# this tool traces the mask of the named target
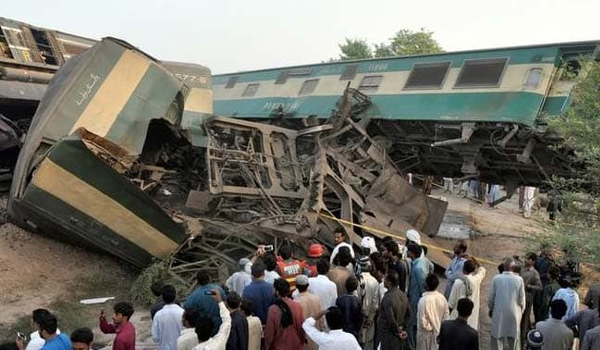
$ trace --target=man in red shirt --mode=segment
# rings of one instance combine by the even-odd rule
[[[274,281],[275,294],[277,298],[274,304],[269,307],[267,318],[267,323],[265,329],[265,350],[302,350],[303,345],[306,341],[305,335],[302,326],[304,320],[301,306],[290,298],[290,287],[288,282],[281,278]]]
[[[136,333],[134,325],[129,320],[134,312],[133,305],[128,302],[119,302],[113,306],[114,311],[113,322],[109,324],[106,319],[104,310],[102,310],[99,318],[100,322],[100,330],[105,334],[112,334],[116,333],[116,336],[113,342],[113,350],[135,350],[135,341]]]
[[[293,251],[292,246],[288,244],[284,244],[279,250],[279,254],[276,271],[281,277],[287,281],[289,285],[292,292],[295,290],[295,280],[296,276],[304,272],[305,262],[298,260],[293,257]]]

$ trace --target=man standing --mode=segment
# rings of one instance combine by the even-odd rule
[[[296,290],[298,293],[294,299],[300,306],[303,312],[303,319],[305,320],[311,317],[316,318],[319,313],[323,310],[320,299],[317,295],[312,294],[307,291],[310,285],[309,278],[305,275],[298,275],[296,278]],[[316,350],[317,348],[315,342],[309,341],[304,347],[305,350],[311,349],[312,350]],[[324,328],[322,324],[319,324],[319,328],[323,329]]]
[[[317,270],[317,263],[323,256],[325,252],[325,248],[321,244],[315,243],[310,246],[308,250],[308,258],[306,262],[305,267],[304,273],[309,277],[316,277],[318,273]]]
[[[541,306],[539,318],[543,320],[547,319],[549,315],[549,309],[550,303],[554,297],[556,293],[560,288],[558,281],[560,274],[560,269],[554,265],[549,268],[549,272],[548,274],[550,279],[549,283],[544,286],[542,291]]]
[[[467,320],[473,311],[473,303],[470,299],[465,298],[458,300],[457,305],[458,317],[454,320],[445,321],[441,324],[439,340],[439,350],[479,350],[479,340],[477,331],[468,325]]]
[[[466,259],[467,246],[466,242],[461,240],[455,244],[454,249],[453,247],[454,256],[450,264],[445,271],[445,275],[447,279],[447,282],[444,294],[448,300],[454,282],[458,276],[462,273]]]
[[[248,300],[243,300],[241,308],[243,313],[246,317],[248,324],[248,329],[249,333],[248,340],[248,350],[260,350],[263,333],[263,329],[262,324],[259,318],[254,315],[252,303]]]
[[[45,342],[40,350],[71,350],[71,343],[69,338],[65,334],[61,334],[57,333],[57,320],[55,316],[49,313],[44,315],[39,319],[38,326],[38,331],[41,337]],[[22,343],[18,343],[19,348],[22,348]]]
[[[334,232],[334,241],[336,245],[333,250],[330,257],[330,264],[333,264],[336,257],[339,252],[340,247],[346,247],[349,249],[352,260],[356,257],[353,250],[352,245],[346,242],[347,238],[347,235],[345,231],[341,229],[339,229]]]
[[[251,269],[253,280],[244,290],[243,299],[251,301],[254,309],[254,313],[261,321],[263,325],[267,323],[267,315],[268,309],[273,302],[273,294],[274,292],[273,285],[265,281],[264,280],[264,273],[265,267],[262,262],[258,261],[257,263],[253,264]]]
[[[284,244],[279,250],[280,258],[277,262],[277,266],[276,271],[281,277],[287,281],[290,286],[292,292],[295,290],[295,277],[300,274],[304,273],[304,263],[296,259],[294,259],[293,254],[292,246],[288,244]]]
[[[598,318],[598,308],[593,309],[588,309],[579,311],[574,315],[570,317],[565,319],[564,322],[569,328],[573,330],[577,330],[577,334],[581,342],[585,337],[586,333],[600,324],[600,320]],[[596,300],[596,305],[598,302]]]
[[[361,260],[360,291],[361,291],[362,303],[362,310],[364,317],[362,328],[359,334],[359,343],[363,346],[365,350],[374,350],[375,326],[375,321],[382,296],[380,293],[379,283],[375,277],[371,273],[373,266],[369,262],[369,260]]]
[[[542,290],[535,293],[533,307],[535,318],[536,323],[540,321],[545,320],[548,316],[548,304],[544,305],[543,296],[543,289],[551,283],[550,274],[550,268],[555,264],[552,260],[548,248],[543,247],[541,250],[539,255],[536,260],[534,267],[539,274],[542,285]]]
[[[421,247],[415,244],[410,244],[407,248],[408,257],[411,261],[411,269],[408,293],[408,297],[410,305],[410,309],[414,312],[416,312],[418,308],[418,304],[421,297],[425,291],[425,281],[429,273],[429,261],[426,257],[422,256],[422,251]],[[412,350],[416,348],[416,338],[418,319],[413,317],[408,328],[408,348]]]
[[[182,318],[182,323],[184,327],[177,340],[177,350],[192,350],[198,343],[198,339],[195,330],[196,323],[199,317],[199,315],[197,311],[193,309],[188,309],[183,312]]]
[[[214,326],[213,317],[205,316],[198,318],[196,325],[195,330],[199,343],[193,350],[225,350],[231,326],[231,318],[228,310],[222,300],[220,292],[218,289],[214,289],[209,291],[219,310],[220,325],[216,334],[212,336]]]
[[[43,338],[41,338],[39,331],[38,333],[39,323],[40,319],[45,316],[50,314],[49,310],[43,309],[37,309],[32,312],[32,325],[36,330],[30,334],[30,340],[25,350],[39,350],[43,346],[45,342]],[[57,327],[56,333],[60,335],[60,331]]]
[[[100,322],[100,330],[105,334],[116,334],[116,335],[113,341],[113,350],[135,350],[136,333],[133,324],[129,321],[134,312],[133,305],[128,302],[119,302],[114,305],[113,310],[114,310],[113,323],[108,323],[103,309],[101,312],[99,320]]]
[[[588,291],[584,299],[584,304],[590,309],[599,309],[600,291],[600,284],[596,284],[598,285],[593,285],[589,287]]]
[[[334,282],[337,288],[337,297],[346,293],[345,284],[347,279],[351,274],[346,266],[351,263],[351,256],[349,251],[347,247],[341,247],[339,252],[335,260],[334,267],[328,272],[327,277],[333,282]]]
[[[226,303],[230,312],[231,322],[231,327],[225,350],[248,350],[248,342],[249,334],[248,323],[246,317],[240,310],[241,298],[235,291],[228,292]]]
[[[410,323],[411,312],[406,295],[398,288],[399,284],[399,277],[396,271],[389,271],[384,280],[387,291],[382,300],[377,323],[377,338],[380,343],[381,350],[404,350],[406,347],[406,340],[408,336],[406,329]]]
[[[587,332],[581,344],[580,350],[593,350],[600,349],[600,326],[597,326]],[[599,324],[600,322],[600,310],[597,315]]]
[[[327,310],[321,311],[315,318],[311,317],[305,320],[302,326],[308,337],[317,344],[319,350],[362,350],[355,337],[351,334],[347,333],[342,330],[343,318],[341,311],[335,307],[333,307]],[[324,314],[330,330],[329,332],[323,332],[316,328],[315,324],[321,319]]]
[[[189,295],[183,307],[184,309],[188,309],[192,308],[204,315],[207,315],[213,319],[215,329],[219,327],[221,323],[221,318],[219,315],[219,308],[213,296],[211,296],[209,292],[216,289],[220,293],[221,299],[225,298],[225,294],[222,288],[215,284],[210,284],[210,276],[208,270],[199,270],[196,276],[198,288]]]
[[[567,311],[565,315],[565,319],[575,315],[578,310],[579,312],[579,297],[577,293],[573,288],[574,286],[572,281],[570,277],[566,276],[564,277],[560,277],[558,282],[561,288],[554,294],[553,300],[557,300],[559,299],[565,301],[567,307]]]
[[[514,273],[515,261],[511,258],[506,258],[503,263],[504,269],[503,273],[494,277],[492,281],[492,285],[489,293],[488,304],[490,315],[492,319],[491,342],[491,350],[520,350],[520,323],[525,305],[525,292],[523,279]]]
[[[525,255],[524,266],[523,270],[520,272],[524,282],[526,295],[526,304],[521,323],[521,344],[525,343],[527,334],[531,327],[531,314],[535,293],[542,291],[542,284],[538,273],[534,267],[537,257],[535,253],[530,252]]]
[[[94,337],[93,333],[90,329],[86,327],[82,327],[77,329],[72,332],[70,338],[72,346],[72,350],[93,350],[92,345]]]
[[[408,283],[409,276],[408,272],[409,268],[405,260],[401,260],[400,254],[399,247],[397,243],[390,239],[384,243],[384,249],[382,253],[383,257],[387,260],[388,266],[388,271],[394,271],[398,274],[399,278],[399,289],[404,292],[406,292],[406,287]]]
[[[417,336],[416,338],[417,350],[437,350],[437,338],[439,334],[442,321],[449,317],[448,305],[446,299],[441,293],[437,292],[437,288],[439,285],[439,280],[437,276],[433,274],[429,274],[425,280],[425,289],[426,291],[418,302],[417,321]]]
[[[162,280],[158,280],[153,283],[150,289],[152,293],[155,297],[155,301],[153,305],[152,305],[150,309],[151,319],[153,320],[155,315],[165,304],[163,300],[162,299],[162,292],[164,285],[164,284]]]
[[[346,292],[338,297],[336,301],[336,305],[342,313],[344,320],[343,331],[354,335],[357,340],[359,339],[359,332],[363,323],[363,317],[361,304],[357,296],[354,295],[358,287],[358,280],[353,274],[346,279],[345,288]]]
[[[251,283],[252,279],[251,275],[246,269],[246,265],[250,263],[250,260],[246,258],[239,259],[239,270],[230,276],[226,281],[225,285],[229,291],[235,291],[239,295],[243,295],[243,291],[245,287]]]
[[[267,322],[265,329],[265,350],[300,350],[305,341],[305,335],[302,329],[303,317],[302,310],[299,304],[289,298],[290,292],[290,287],[287,281],[281,278],[274,282],[275,293],[276,299],[273,305],[271,305],[268,311]]]
[[[564,316],[567,310],[567,304],[562,300],[553,300],[550,307],[551,318],[545,321],[542,321],[536,324],[536,328],[543,336],[544,342],[541,350],[568,350],[572,348],[574,338],[573,333],[561,320]]]
[[[164,285],[162,293],[162,299],[165,304],[155,315],[152,325],[152,338],[154,342],[158,344],[158,350],[177,350],[177,340],[183,330],[182,317],[184,311],[179,305],[175,304],[176,296],[176,289],[171,285]]]
[[[448,302],[451,311],[450,318],[455,320],[458,316],[457,304],[460,299],[467,298],[471,300],[474,305],[473,310],[467,321],[469,325],[476,330],[478,329],[480,304],[480,289],[481,283],[486,273],[486,269],[478,264],[472,257],[464,263],[463,271],[463,275],[459,275],[452,288]]]
[[[335,283],[330,280],[327,276],[330,267],[328,259],[322,258],[317,263],[317,268],[318,276],[309,279],[309,284],[308,291],[313,294],[318,296],[320,299],[322,310],[326,310],[335,305],[337,297],[337,288]]]
[[[264,280],[272,285],[276,279],[280,278],[281,277],[275,270],[277,267],[277,259],[273,253],[271,252],[270,252],[263,256],[263,262],[265,266],[264,279]]]

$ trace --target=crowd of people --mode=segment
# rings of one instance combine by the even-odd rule
[[[487,270],[467,253],[468,247],[465,241],[455,243],[453,259],[445,271],[446,285],[442,288],[417,230],[408,230],[403,245],[386,236],[378,246],[373,237],[364,237],[355,251],[344,231],[334,232],[336,245],[330,255],[320,243],[307,248],[307,260],[296,259],[291,245],[280,246],[277,256],[261,245],[251,259],[240,259],[238,270],[229,277],[223,286],[211,282],[209,272],[201,269],[197,274],[197,286],[181,305],[175,287],[158,282],[151,287],[158,298],[150,311],[152,319],[152,339],[159,350],[396,350],[480,350],[480,332],[481,284]],[[487,302],[491,321],[490,348],[505,350],[539,349],[546,350],[565,350],[573,348],[574,338],[579,338],[581,350],[600,350],[600,287],[591,287],[584,301],[588,308],[580,311],[574,274],[555,264],[545,249],[538,255],[529,252],[524,259],[506,258],[498,267],[498,273],[492,280]],[[45,309],[33,311],[32,322],[36,329],[25,348],[24,336],[19,335],[13,348],[4,343],[1,350],[90,350],[94,335],[89,328],[76,329],[69,337],[58,330],[57,318]],[[99,328],[104,333],[115,333],[112,350],[135,350],[136,330],[130,319],[134,312],[131,302],[115,303],[112,321],[108,321],[103,311],[99,318]]]

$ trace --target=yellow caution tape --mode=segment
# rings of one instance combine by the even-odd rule
[[[354,223],[325,214],[319,213],[321,217],[336,221],[342,224],[348,225],[372,232],[396,238],[406,242],[406,237],[389,232],[381,230],[371,227]],[[446,253],[453,254],[454,252],[450,250],[441,247],[428,244],[420,244],[430,249],[435,250]],[[473,256],[478,262],[488,264],[496,267],[499,263],[485,259]]]

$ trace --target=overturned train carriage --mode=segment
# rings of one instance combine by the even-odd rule
[[[205,67],[160,62],[122,41],[108,37],[86,52],[69,61],[55,76],[42,99],[18,160],[9,200],[9,215],[15,222],[73,242],[104,251],[140,267],[146,266],[154,258],[169,258],[171,270],[184,276],[199,267],[212,268],[216,277],[224,277],[228,266],[235,267],[237,259],[250,254],[260,242],[279,245],[286,240],[293,241],[299,249],[316,240],[331,246],[331,232],[342,227],[356,243],[366,229],[352,227],[352,222],[373,228],[372,234],[381,236],[388,232],[401,232],[412,227],[432,235],[438,231],[447,203],[423,195],[408,185],[386,153],[385,147],[368,133],[368,120],[356,122],[353,118],[370,105],[369,98],[356,90],[348,89],[339,97],[336,111],[326,123],[295,130],[267,124],[212,116],[212,96],[210,74]],[[444,266],[448,258],[433,252],[433,260]]]
[[[597,56],[600,42],[590,41],[529,46],[326,63],[216,75],[213,82],[216,114],[251,120],[269,121],[296,128],[308,119],[327,119],[338,96],[349,86],[369,95],[372,105],[358,117],[371,120],[367,132],[385,140],[389,156],[401,170],[414,173],[459,178],[478,178],[486,182],[504,184],[513,189],[518,185],[542,185],[549,175],[574,176],[579,169],[571,158],[572,152],[560,146],[560,136],[545,127],[545,119],[562,114],[569,105],[570,94],[577,81],[577,75],[586,69],[579,64],[582,57]]]

